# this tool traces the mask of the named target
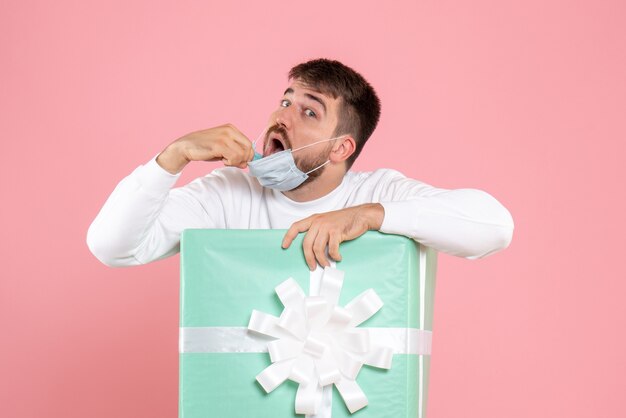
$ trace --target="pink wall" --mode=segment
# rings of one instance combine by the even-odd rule
[[[441,187],[472,187],[487,190],[509,208],[517,224],[513,242],[508,250],[478,262],[441,255],[437,291],[429,418],[466,417],[623,417],[626,374],[624,232],[624,164],[626,133],[626,7],[624,1],[428,1],[376,2],[259,2],[46,1],[4,0],[0,6],[0,86],[2,278],[0,282],[0,416],[7,417],[174,417],[177,411],[178,257],[130,270],[106,268],[90,255],[85,243],[86,229],[117,181],[180,135],[230,121],[250,136],[256,136],[286,85],[286,71],[295,63],[317,56],[335,57],[361,71],[377,88],[383,101],[383,120],[355,169],[394,167],[413,177]],[[214,166],[195,165],[184,174],[185,182]]]

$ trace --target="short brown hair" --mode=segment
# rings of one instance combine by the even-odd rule
[[[351,68],[336,60],[322,59],[316,59],[294,66],[289,73],[289,79],[296,79],[326,95],[343,99],[339,109],[339,121],[334,135],[351,134],[355,140],[356,144],[355,152],[346,160],[348,170],[351,167],[363,148],[366,142],[373,132],[379,120],[381,106],[379,98],[371,85],[358,73]]]

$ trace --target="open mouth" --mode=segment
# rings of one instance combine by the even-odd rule
[[[265,155],[270,155],[284,150],[287,149],[285,142],[280,136],[276,135],[272,135],[269,140],[266,149]]]

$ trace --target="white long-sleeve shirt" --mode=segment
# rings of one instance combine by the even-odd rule
[[[436,188],[422,182],[407,178],[395,170],[381,169],[371,172],[347,172],[340,186],[321,198],[306,202],[295,202],[276,190],[261,187],[257,180],[246,172],[236,168],[221,168],[182,187],[172,188],[179,176],[168,173],[153,160],[140,166],[118,184],[89,228],[87,242],[92,253],[103,263],[110,266],[126,266],[143,264],[178,253],[181,231],[191,228],[257,229],[287,229],[295,222],[311,215],[340,209],[366,203],[380,203],[384,209],[384,218],[380,232],[403,235],[442,252],[470,259],[480,258],[506,248],[511,241],[514,225],[509,211],[488,193],[475,189],[461,189],[449,190]]]

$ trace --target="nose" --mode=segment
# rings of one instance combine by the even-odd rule
[[[275,120],[277,124],[283,127],[287,130],[289,130],[292,124],[293,116],[293,112],[292,108],[295,108],[295,105],[285,107],[281,107],[276,113]]]

